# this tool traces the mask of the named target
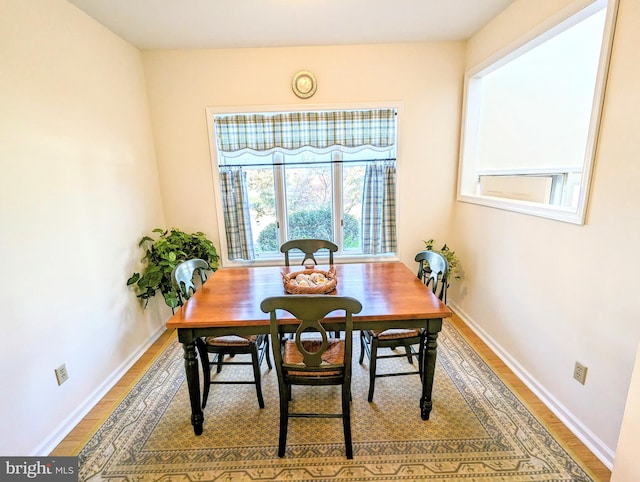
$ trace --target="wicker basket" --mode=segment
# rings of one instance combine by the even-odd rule
[[[335,267],[331,265],[331,268],[327,271],[311,269],[306,269],[301,271],[288,273],[282,273],[283,280],[285,291],[291,294],[325,294],[334,290],[337,285],[337,279],[335,273]],[[309,286],[300,285],[296,279],[300,275],[304,275],[304,278],[311,278],[314,273],[318,273],[322,275],[326,278],[326,282],[319,284],[313,284],[306,279],[304,280],[309,282]]]

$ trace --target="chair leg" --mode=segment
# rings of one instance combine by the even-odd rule
[[[287,433],[288,425],[288,395],[290,392],[290,387],[285,388],[281,387],[280,392],[280,419],[279,436],[278,455],[280,458],[284,457],[286,448]]]
[[[365,343],[366,343],[364,339],[365,336],[363,331],[360,331],[360,352],[359,363],[362,364],[363,362],[365,351]]]
[[[343,385],[342,388],[342,409],[343,429],[344,433],[345,443],[346,459],[353,459],[352,436],[351,430],[350,401],[350,387]]]
[[[377,338],[374,337],[371,342],[370,353],[370,380],[368,398],[368,402],[372,402],[374,393],[375,385],[377,357],[378,342]]]
[[[411,364],[413,363],[413,359],[412,354],[411,347],[409,344],[405,344],[405,350],[407,355],[408,363]]]
[[[258,350],[255,344],[252,347],[251,353],[253,370],[254,374],[254,378],[259,406],[261,409],[265,406],[261,388],[261,378],[259,358]]]
[[[203,386],[202,407],[203,410],[206,406],[207,401],[210,388],[211,374],[211,368],[208,353],[205,342],[199,337],[196,341],[196,346],[198,350],[202,366],[203,374]]]
[[[270,370],[272,369],[272,365],[270,355],[270,346],[269,335],[265,336],[264,341],[263,353],[267,363],[268,369]]]
[[[216,360],[217,366],[217,368],[216,372],[219,373],[221,372],[223,359],[224,359],[225,352],[223,351],[219,351],[221,352],[218,352]]]

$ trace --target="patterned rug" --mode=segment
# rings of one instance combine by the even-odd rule
[[[418,480],[477,481],[592,481],[592,477],[553,437],[446,319],[439,340],[431,420],[421,421],[419,407],[420,385],[418,376],[378,378],[373,404],[366,401],[368,387],[367,358],[363,366],[358,365],[359,347],[355,333],[352,416],[354,459],[345,459],[341,420],[337,419],[290,419],[286,456],[281,459],[277,457],[279,407],[276,373],[263,365],[263,389],[266,407],[259,410],[254,387],[250,385],[213,385],[205,412],[204,433],[195,437],[190,422],[190,412],[181,347],[175,336],[131,390],[79,452],[79,481],[167,481],[414,481]],[[340,411],[337,387],[295,387],[292,395],[297,405]],[[238,376],[249,367],[224,367],[220,376]],[[406,359],[379,361],[379,370],[397,363],[407,366]]]

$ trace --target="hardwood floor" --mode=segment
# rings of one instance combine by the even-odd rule
[[[489,348],[458,316],[454,315],[450,321],[467,339],[474,348],[491,366],[501,378],[527,405],[546,426],[551,433],[560,441],[564,443],[581,462],[592,472],[596,479],[602,482],[610,482],[611,472],[531,391],[527,388]],[[75,455],[82,446],[86,440],[126,394],[135,380],[144,372],[149,364],[162,349],[173,334],[173,330],[167,330],[161,336],[134,365],[127,373],[90,412],[50,454],[59,456],[68,455]]]

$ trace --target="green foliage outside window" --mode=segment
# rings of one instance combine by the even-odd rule
[[[310,238],[333,240],[332,215],[330,209],[298,211],[289,216],[289,239]],[[265,227],[257,238],[257,247],[260,252],[278,252],[280,244],[278,238],[278,231],[276,223],[272,222]],[[343,229],[344,237],[343,249],[359,247],[360,242],[360,226],[356,217],[345,213]]]

